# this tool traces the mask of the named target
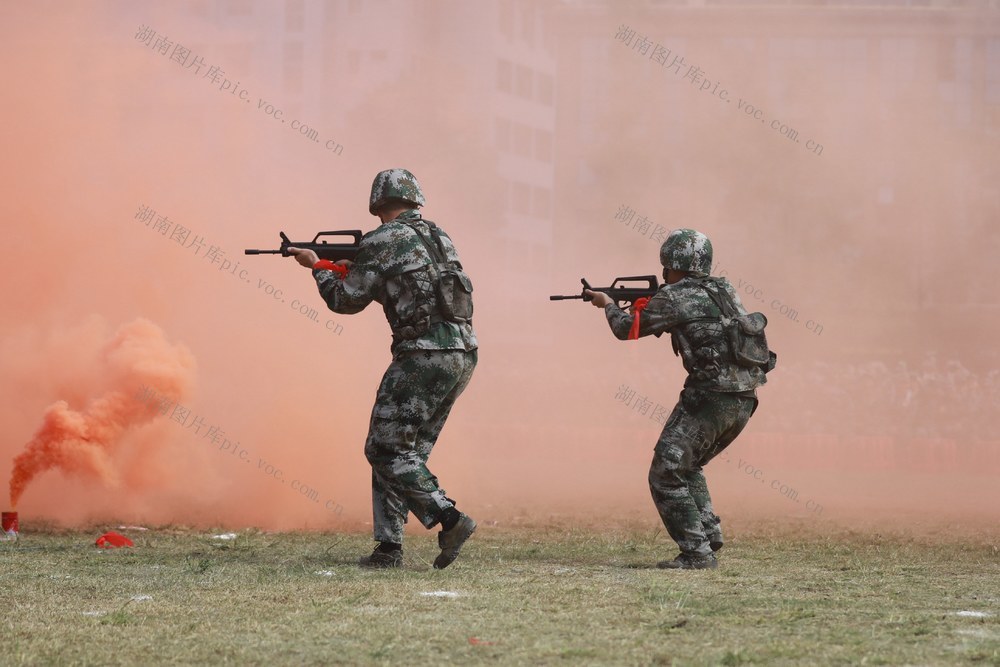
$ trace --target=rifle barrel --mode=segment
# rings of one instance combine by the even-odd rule
[[[250,249],[246,249],[245,252],[246,255],[271,254],[280,254],[283,252],[280,250],[266,250]]]
[[[554,295],[549,297],[551,301],[552,300],[557,300],[580,299],[584,299],[583,295],[573,295],[569,296],[559,295]]]

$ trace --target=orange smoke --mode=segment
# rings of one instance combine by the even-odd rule
[[[15,507],[30,482],[42,472],[55,468],[64,472],[98,481],[110,487],[118,486],[120,480],[114,455],[129,431],[149,423],[161,414],[160,406],[173,404],[186,397],[193,383],[195,366],[193,356],[184,346],[170,344],[159,327],[145,319],[137,319],[123,327],[106,343],[99,355],[99,361],[106,374],[107,388],[81,411],[72,409],[66,401],[60,400],[47,408],[41,426],[22,452],[15,458],[10,484],[10,504]],[[154,453],[147,447],[139,456],[148,458]]]

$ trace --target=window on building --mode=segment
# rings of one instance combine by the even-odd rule
[[[749,57],[754,53],[756,39],[749,37],[723,37],[720,41],[723,52],[728,56],[737,58]]]
[[[498,21],[501,34],[509,41],[513,41],[514,35],[514,9],[513,0],[500,0],[498,9],[499,13]]]
[[[971,37],[960,37],[955,40],[954,54],[955,78],[953,104],[956,118],[960,123],[967,124],[971,122],[973,116],[972,103],[973,94],[972,85],[972,77],[974,66],[973,59],[974,43]]]
[[[285,26],[287,31],[301,31],[304,26],[304,0],[286,0],[285,7]]]
[[[952,41],[948,39],[942,38],[937,44],[937,71],[939,81],[944,82],[954,81],[955,77],[955,50]]]
[[[502,118],[497,118],[495,123],[496,133],[495,143],[497,148],[502,151],[510,151],[511,143],[511,123],[508,119]]]
[[[497,177],[494,182],[496,184],[500,208],[502,212],[507,212],[510,208],[510,182],[506,179],[502,177]]]
[[[967,82],[971,81],[973,66],[973,54],[974,46],[973,39],[969,37],[960,37],[955,40],[954,50],[955,76],[955,81]]]
[[[553,158],[552,139],[552,133],[542,129],[536,129],[534,132],[535,158],[540,161],[551,163]]]
[[[232,46],[227,52],[227,61],[233,69],[230,71],[235,72],[244,72],[252,69],[253,56],[255,52],[254,43],[242,43]],[[193,48],[191,52],[196,52]]]
[[[867,82],[868,73],[867,40],[862,38],[845,38],[824,39],[821,45],[819,56],[824,62],[826,73],[827,81],[833,88],[839,88],[846,99],[864,99],[863,90]]]
[[[532,95],[533,83],[533,72],[529,67],[522,65],[517,65],[516,72],[516,94],[521,98],[530,99]]]
[[[536,78],[536,89],[538,101],[549,106],[553,105],[554,99],[554,81],[552,76],[544,73],[537,73]]]
[[[526,125],[515,122],[512,125],[512,137],[513,151],[516,155],[524,157],[531,157],[532,151],[532,129]]]
[[[335,82],[338,80],[337,63],[334,52],[331,50],[324,54],[322,63],[323,71],[323,81],[327,90],[335,86]]]
[[[986,46],[986,92],[985,96],[987,104],[1000,104],[1000,39],[994,38],[988,40]]]
[[[535,37],[535,27],[536,13],[532,4],[524,2],[519,5],[520,15],[521,38],[529,45],[533,45]]]
[[[304,50],[302,42],[289,42],[285,44],[284,53],[284,80],[285,90],[290,93],[300,93],[303,88],[303,54]]]
[[[252,12],[252,4],[244,0],[226,0],[225,5],[225,13],[229,16],[249,16]]]
[[[844,77],[845,81],[844,92],[847,98],[860,100],[865,98],[865,89],[868,84],[868,39],[844,39]]]
[[[532,216],[542,219],[549,219],[551,216],[551,194],[549,189],[541,187],[532,187]]]
[[[589,85],[582,85],[578,91],[579,102],[577,106],[578,119],[578,137],[592,136],[596,131],[601,110],[606,108],[606,90],[612,86],[612,74],[608,64],[613,60],[606,43],[589,44],[581,40],[580,49],[576,55],[581,71],[586,72]],[[673,86],[661,86],[666,96],[670,91],[679,87]],[[679,126],[676,122],[668,125]]]
[[[544,51],[549,55],[554,55],[557,44],[556,40],[552,37],[552,32],[550,28],[551,24],[549,19],[546,14],[541,14],[539,18],[539,31],[541,44]]]
[[[508,61],[500,59],[497,65],[497,89],[503,92],[512,92],[513,88],[513,69],[512,64]]]
[[[915,68],[917,60],[917,42],[911,38],[886,38],[881,40],[879,45],[880,75],[879,85],[884,94],[891,95],[907,87],[915,78]]]
[[[526,216],[530,214],[531,206],[531,188],[526,184],[514,181],[511,185],[512,203],[512,209],[515,214]]]

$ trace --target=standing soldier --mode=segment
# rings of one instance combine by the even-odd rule
[[[775,356],[767,350],[762,331],[766,321],[760,313],[748,316],[728,280],[709,276],[712,259],[712,246],[706,235],[690,229],[673,230],[661,247],[660,258],[666,283],[648,302],[638,301],[630,314],[624,312],[604,293],[585,290],[594,306],[603,308],[609,324],[616,337],[623,340],[670,332],[674,353],[679,354],[688,373],[680,399],[668,419],[656,445],[648,479],[654,503],[668,532],[682,552],[673,560],[660,562],[658,568],[713,569],[718,566],[715,554],[724,545],[719,517],[714,513],[702,468],[738,437],[758,405],[755,388],[766,382],[765,373],[774,366]],[[755,339],[740,340],[757,327]],[[756,361],[748,361],[746,351],[755,352]]]
[[[382,568],[402,566],[403,528],[411,511],[427,529],[442,524],[438,539],[441,552],[433,563],[437,570],[451,565],[478,524],[457,508],[425,464],[455,401],[469,383],[477,362],[477,340],[472,327],[472,286],[449,236],[416,210],[426,202],[414,175],[402,168],[380,171],[372,184],[369,211],[381,219],[381,225],[363,237],[355,261],[321,262],[313,250],[290,249],[301,265],[312,269],[320,293],[332,311],[343,314],[359,313],[373,300],[381,304],[392,331],[392,361],[380,383],[364,451],[372,469],[374,539],[379,542],[372,554],[360,560],[361,566]]]

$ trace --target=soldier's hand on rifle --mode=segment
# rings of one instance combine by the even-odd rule
[[[597,292],[585,289],[584,293],[592,298],[591,304],[598,308],[603,308],[608,304],[613,303],[610,297],[606,294],[602,292]]]
[[[319,261],[319,258],[315,251],[309,249],[305,249],[292,247],[287,249],[291,255],[295,257],[299,264],[310,269]]]

